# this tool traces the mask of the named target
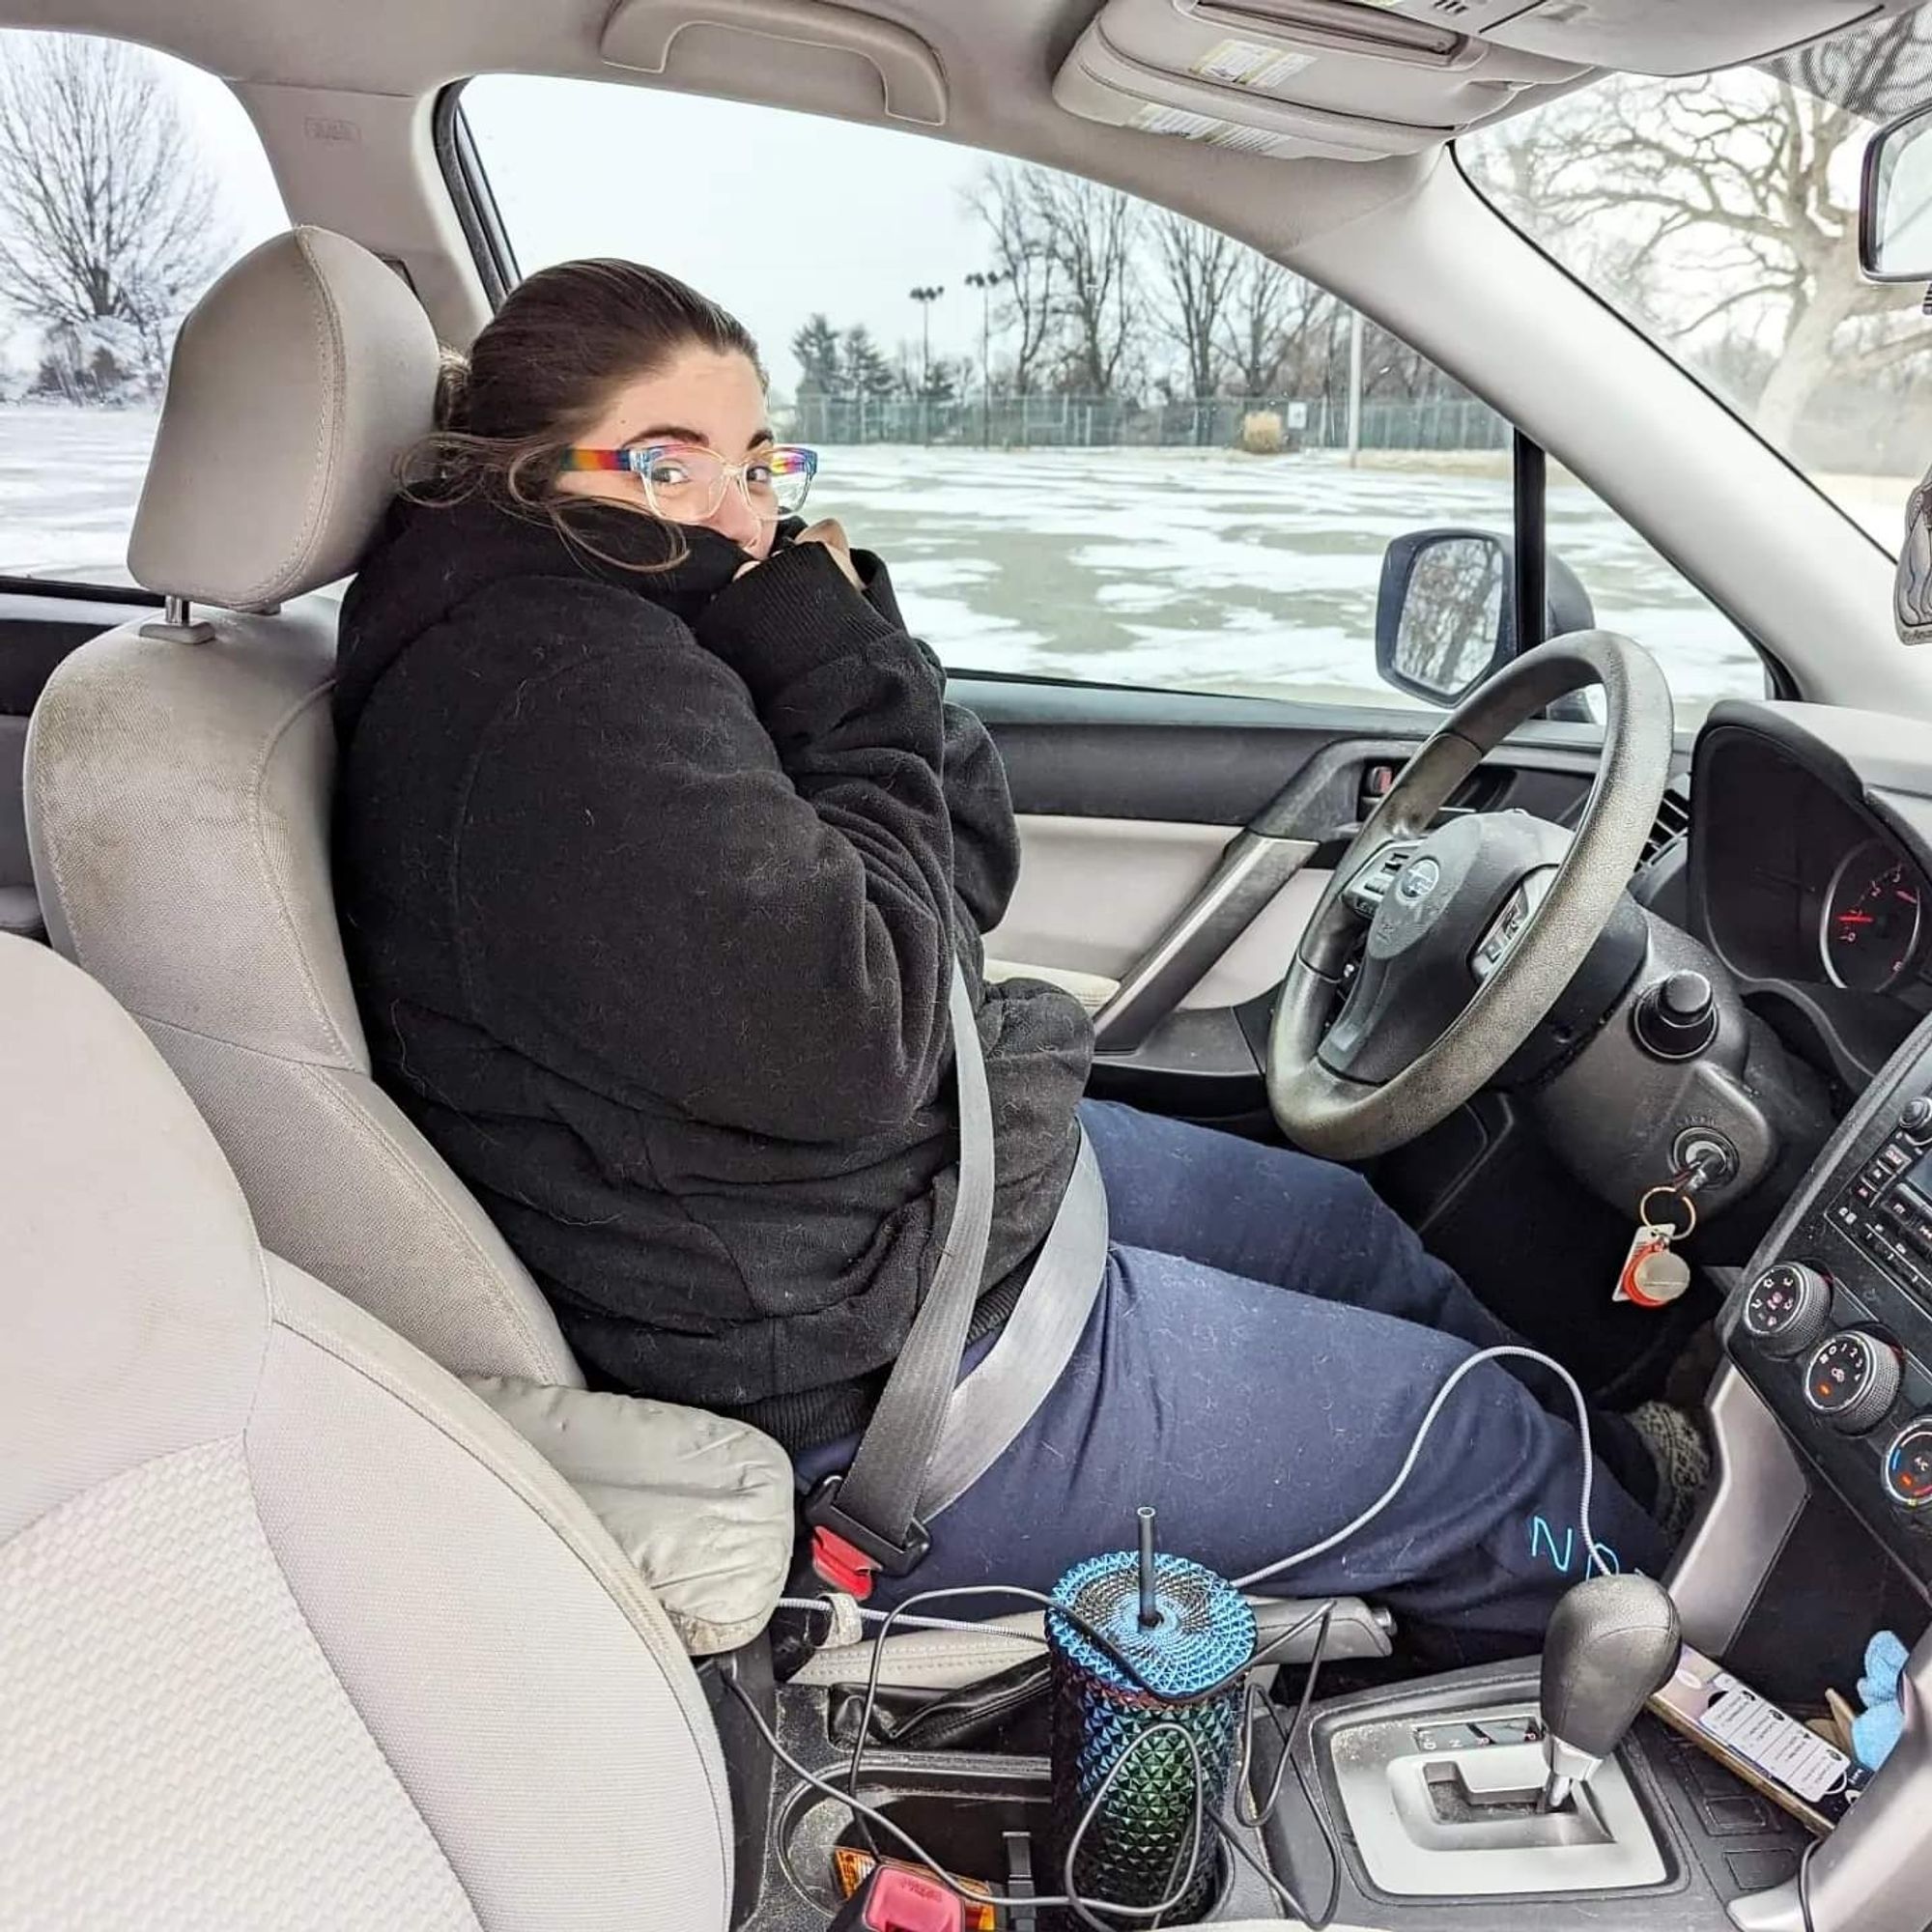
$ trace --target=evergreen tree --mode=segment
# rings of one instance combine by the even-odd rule
[[[896,384],[895,374],[863,324],[847,329],[843,339],[841,373],[847,391],[854,395],[875,400],[892,394]]]
[[[943,356],[935,356],[926,371],[923,384],[919,392],[924,400],[934,403],[949,403],[957,399],[963,385],[964,365]]]
[[[848,392],[838,334],[823,312],[814,312],[792,338],[791,349],[801,368],[800,396],[839,397]]]

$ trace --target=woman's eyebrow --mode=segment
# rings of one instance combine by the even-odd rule
[[[658,424],[639,431],[618,446],[626,447],[656,442],[680,442],[708,448],[708,440],[700,432],[686,425]],[[775,433],[767,426],[753,433],[746,444],[747,451],[775,442]]]

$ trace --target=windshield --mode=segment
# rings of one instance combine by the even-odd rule
[[[1756,68],[1677,79],[1615,76],[1461,142],[1458,152],[1472,180],[1518,225],[1690,368],[1889,549],[1896,552],[1906,496],[1932,457],[1932,330],[1918,289],[1862,282],[1857,265],[1858,174],[1866,138],[1882,123],[1932,97],[1932,22],[1918,13]]]

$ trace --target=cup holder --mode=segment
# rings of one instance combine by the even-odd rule
[[[862,1776],[859,1798],[910,1834],[946,1871],[982,1882],[997,1895],[1009,1891],[1008,1833],[1024,1833],[1033,1842],[1033,1888],[1040,1894],[1058,1895],[1062,1874],[1047,1870],[1042,1846],[1050,1817],[1050,1784],[1044,1764],[1008,1759],[956,1757],[941,1765],[873,1753]],[[834,1853],[841,1846],[867,1847],[848,1805],[810,1787],[795,1787],[779,1810],[774,1829],[794,1881],[813,1905],[831,1913],[842,1902],[834,1875]],[[1231,1859],[1216,1839],[1203,1849],[1216,1863],[1217,1881],[1208,1918],[1231,1917]],[[886,1833],[877,1833],[881,1853],[911,1861],[912,1852]],[[1272,1908],[1242,1902],[1239,1917],[1273,1916]],[[838,1782],[837,1771],[820,1773]]]

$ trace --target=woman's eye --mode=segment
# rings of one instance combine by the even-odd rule
[[[648,472],[648,480],[654,485],[660,487],[678,487],[688,484],[693,480],[688,466],[673,460],[662,460],[653,464]]]
[[[775,479],[775,470],[771,462],[754,462],[747,465],[745,473],[748,483],[755,488],[771,488]]]

